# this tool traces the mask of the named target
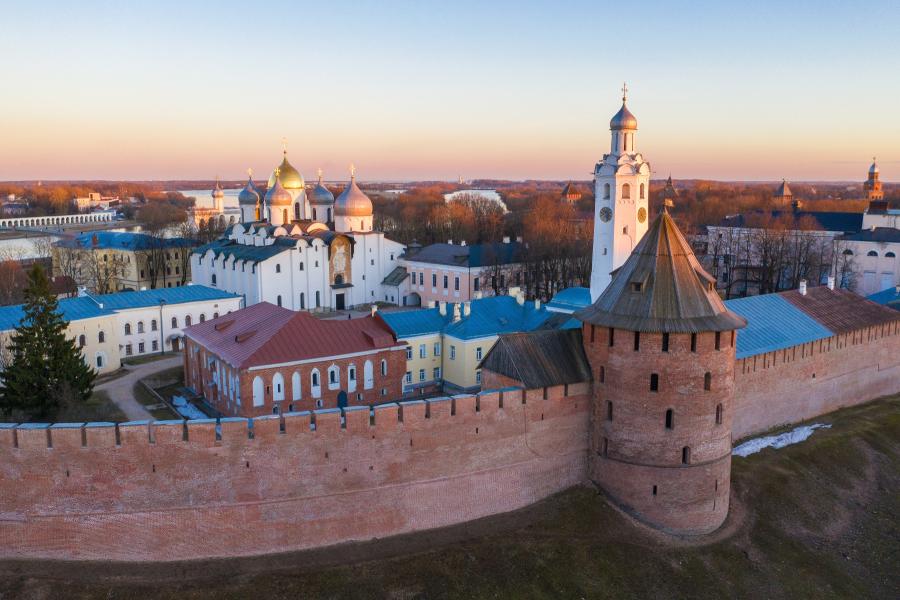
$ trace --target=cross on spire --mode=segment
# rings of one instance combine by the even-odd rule
[[[627,87],[627,83],[623,82],[622,91],[623,95],[622,99],[624,104],[627,100],[627,93],[628,89]]]

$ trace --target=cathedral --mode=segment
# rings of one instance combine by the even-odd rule
[[[351,168],[351,179],[336,199],[323,183],[320,171],[316,185],[309,187],[300,173],[289,161],[285,149],[283,160],[271,173],[265,193],[261,194],[251,176],[239,194],[240,221],[228,228],[223,238],[196,249],[191,257],[193,282],[242,295],[247,306],[264,301],[294,310],[338,310],[379,301],[396,302],[397,287],[384,281],[398,266],[404,246],[373,230],[373,206],[371,200],[357,185],[355,169]]]

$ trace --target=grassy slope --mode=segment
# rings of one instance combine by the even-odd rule
[[[311,567],[322,555],[306,553],[232,561],[213,561],[166,567],[80,566],[36,564],[0,565],[0,599],[6,593],[40,597],[58,590],[58,579],[80,579],[65,588],[70,597],[203,597],[456,598],[717,598],[721,597],[762,598],[895,598],[900,590],[900,460],[900,396],[842,411],[816,421],[833,423],[833,429],[816,431],[806,443],[734,460],[732,514],[723,531],[697,543],[673,542],[634,525],[587,488],[573,489],[526,511],[391,543],[363,545],[365,556],[410,552],[429,544],[445,544],[438,549],[337,567]],[[338,565],[357,555],[353,548],[332,550],[328,559]],[[105,583],[100,574],[116,579]]]

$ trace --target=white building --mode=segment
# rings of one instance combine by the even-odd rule
[[[889,227],[873,227],[859,232],[840,236],[835,243],[840,243],[843,254],[853,265],[854,282],[842,282],[860,295],[868,296],[900,284],[900,229]]]
[[[622,265],[630,255],[634,247],[647,231],[650,166],[635,148],[636,119],[626,106],[627,88],[623,87],[623,105],[610,121],[611,139],[610,151],[596,165],[594,171],[595,207],[592,274],[591,279],[591,298],[594,302],[611,282],[610,273]]]
[[[242,222],[231,227],[223,238],[194,251],[191,260],[193,282],[241,295],[248,306],[264,301],[295,310],[337,310],[397,297],[397,285],[386,279],[399,264],[405,246],[385,238],[384,233],[373,231],[373,209],[371,201],[358,187],[353,172],[348,184],[336,200],[323,184],[321,177],[308,196],[302,177],[287,160],[286,155],[270,179],[270,187],[262,197],[250,178],[239,196]]]

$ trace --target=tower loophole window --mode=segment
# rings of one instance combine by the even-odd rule
[[[711,389],[711,374],[710,372],[706,372],[704,376],[704,390],[706,391],[710,391]]]
[[[659,386],[659,378],[658,374],[654,373],[650,375],[650,392],[658,392]]]
[[[716,418],[716,424],[720,425],[723,421],[723,408],[722,404],[718,404],[716,407],[715,420]]]
[[[686,464],[684,465],[690,464],[691,456],[691,452],[690,447],[683,447],[682,452],[682,464]]]
[[[670,430],[674,428],[674,413],[673,409],[668,409],[665,414],[665,428]]]

